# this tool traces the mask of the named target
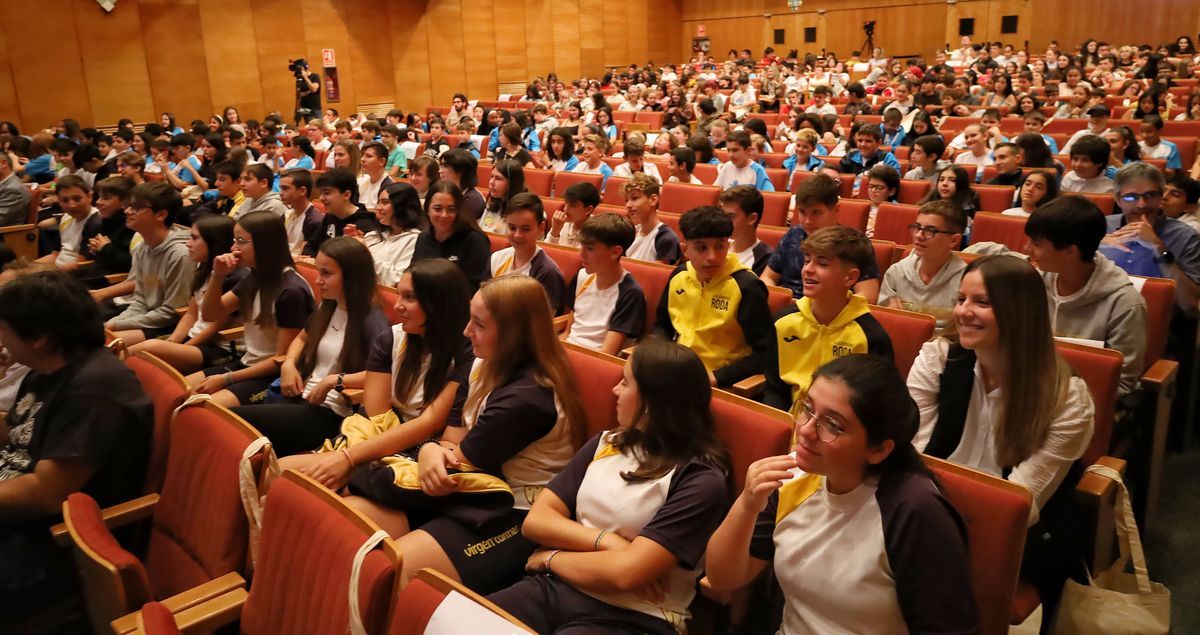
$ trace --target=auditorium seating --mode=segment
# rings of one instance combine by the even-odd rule
[[[878,209],[873,235],[875,239],[892,241],[898,245],[910,245],[913,241],[908,225],[915,224],[919,206],[896,203],[882,203]]]
[[[902,376],[906,377],[920,350],[924,343],[932,339],[936,325],[936,320],[933,316],[894,308],[872,305],[870,309],[871,315],[877,320],[887,333],[892,343],[895,364]]]
[[[897,195],[897,199],[899,203],[908,204],[919,204],[932,188],[932,182],[926,179],[918,180],[914,180],[902,179]]]
[[[162,486],[170,444],[171,422],[175,411],[184,401],[190,392],[190,387],[182,374],[161,359],[149,353],[141,352],[126,359],[125,363],[136,375],[142,388],[152,399],[154,412],[154,426],[151,451],[148,463],[145,480],[145,494],[158,493]]]
[[[659,211],[680,214],[700,206],[711,205],[716,205],[721,189],[715,186],[700,186],[676,183],[667,183],[662,186],[659,202]]]
[[[843,199],[838,202],[836,209],[838,224],[843,226],[852,227],[862,232],[866,232],[870,211],[870,203],[864,200],[850,199]]]
[[[562,198],[565,191],[572,185],[576,183],[585,182],[592,183],[598,190],[602,190],[604,186],[602,175],[596,174],[588,174],[569,172],[556,172],[554,180],[554,188],[553,197]]]
[[[998,243],[1020,253],[1025,253],[1027,244],[1029,240],[1024,231],[1026,218],[1018,216],[1009,216],[995,213],[979,212],[975,215],[972,227],[971,243],[989,242]]]
[[[389,620],[388,635],[424,635],[430,620],[446,597],[453,593],[463,596],[486,611],[494,614],[499,624],[506,620],[515,629],[523,629],[523,631],[512,631],[534,633],[533,629],[527,626],[483,597],[463,585],[432,569],[422,569],[398,594]]]

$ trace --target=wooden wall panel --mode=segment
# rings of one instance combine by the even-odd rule
[[[254,61],[258,66],[263,102],[263,111],[279,111],[289,123],[295,110],[295,93],[296,83],[294,77],[287,69],[288,60],[303,57],[307,59],[313,72],[320,74],[320,60],[309,57],[304,44],[304,23],[300,0],[253,0],[251,4],[253,28],[257,55]],[[251,63],[250,59],[243,63]]]
[[[581,51],[579,47],[580,40],[579,7],[578,2],[566,1],[551,2],[549,9],[550,20],[552,24],[553,42],[554,69],[559,77],[570,78],[577,78],[581,76]]]
[[[621,4],[621,2],[607,2],[603,0],[578,0],[579,8],[579,23],[580,33],[579,46],[581,57],[581,71],[583,75],[591,77],[603,75],[604,71],[604,13],[606,5]]]
[[[12,74],[10,58],[8,54],[6,38],[3,29],[0,29],[0,119],[12,121],[24,132],[26,128],[18,102]]]
[[[603,19],[604,66],[609,67],[629,64],[632,59],[629,53],[629,47],[631,36],[628,26],[629,22],[629,2],[623,1],[613,1],[605,4]]]
[[[79,41],[85,43],[83,61],[94,122],[101,125],[115,125],[120,118],[150,119],[154,112],[146,65],[145,51],[139,39],[128,37],[141,32],[139,13],[135,4],[125,11],[108,13],[91,0],[73,0],[73,16]]]
[[[45,128],[64,118],[75,118],[85,125],[91,124],[93,118],[78,37],[71,14],[71,0],[42,0],[38,2],[0,2],[0,24],[5,24],[7,49],[17,98],[26,128]]]
[[[1194,38],[1200,19],[1200,4],[1194,0],[1144,0],[1140,2],[1106,2],[1089,10],[1082,10],[1078,3],[1061,0],[1034,0],[1031,46],[1036,51],[1043,51],[1050,40],[1057,40],[1063,48],[1073,48],[1089,38],[1116,43],[1163,43],[1174,40],[1181,34],[1191,34]]]
[[[495,52],[498,38],[504,36],[504,28],[498,32],[494,17],[492,0],[462,0],[462,24],[464,45],[465,83],[468,93],[479,94],[495,93],[497,84],[497,68]]]
[[[175,113],[180,120],[188,120],[205,117],[233,103],[216,102],[212,96],[202,36],[180,37],[180,33],[202,34],[199,6],[195,3],[177,3],[169,0],[154,2],[143,0],[139,6],[141,29],[141,39],[145,52],[149,82],[155,110],[150,118],[155,119],[164,111]],[[246,118],[262,116],[262,112],[243,110]]]
[[[649,56],[649,47],[648,42],[653,33],[648,26],[652,14],[650,10],[652,2],[639,2],[635,0],[625,0],[629,3],[628,12],[628,29],[629,33],[628,52],[628,60],[623,64],[634,63],[640,65],[645,64]]]
[[[680,48],[680,31],[674,26],[679,24],[682,18],[681,8],[679,0],[661,0],[653,4],[653,9],[649,14],[647,22],[647,39],[648,45],[647,56],[657,64],[663,64],[680,61],[677,52]],[[638,61],[631,57],[629,61]]]
[[[204,39],[204,59],[207,66],[213,104],[208,110],[215,110],[232,103],[243,113],[265,114],[261,75],[257,61],[257,48],[250,0],[206,0],[199,4],[201,28]],[[187,36],[178,33],[171,43]],[[177,122],[184,119],[177,114]],[[283,111],[285,118],[291,113]],[[206,118],[210,113],[205,113],[201,118]]]
[[[493,11],[496,23],[501,26],[495,37],[496,57],[495,55],[497,81],[501,83],[516,82],[524,82],[533,74],[528,71],[527,62],[527,50],[540,44],[527,39],[525,6],[522,2],[510,1],[494,4]]]
[[[448,104],[453,94],[461,91],[466,85],[464,44],[462,26],[463,13],[460,0],[440,0],[427,5],[427,24],[429,39],[431,88],[433,104]]]
[[[552,5],[556,4],[558,0],[524,0],[525,38],[527,44],[526,53],[526,78],[538,76],[546,77],[550,72],[556,72],[566,83],[575,78],[566,75],[556,67],[554,39],[554,29],[547,19],[550,14]],[[515,2],[521,0],[509,0]]]
[[[388,9],[391,16],[391,34],[393,38],[394,80],[397,106],[405,111],[422,109],[434,103],[431,94],[429,43],[427,29],[428,17],[424,13],[425,0],[391,0]],[[343,114],[349,114],[349,109],[342,108]]]
[[[322,107],[334,107],[346,113],[355,111],[359,102],[357,91],[357,75],[348,32],[344,0],[301,0],[301,9],[303,20],[303,36],[297,36],[295,57],[303,52],[312,69],[324,80],[321,57],[322,49],[331,48],[335,51],[338,66],[339,102],[330,103],[322,85]],[[290,103],[294,103],[294,94]]]
[[[357,103],[367,103],[394,102],[396,94],[395,74],[391,25],[395,21],[389,13],[387,0],[345,0],[341,3],[347,29],[347,56],[340,59],[338,64],[348,64],[352,70]]]

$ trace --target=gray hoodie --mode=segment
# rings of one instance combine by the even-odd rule
[[[190,281],[195,268],[190,259],[187,245],[189,232],[179,227],[173,227],[163,242],[152,249],[144,243],[134,251],[130,276],[136,282],[132,301],[122,313],[109,321],[108,326],[115,330],[171,327],[179,318],[176,308],[188,306],[190,291]]]
[[[281,199],[278,193],[269,190],[266,194],[256,198],[247,198],[245,207],[241,212],[242,215],[256,211],[270,211],[275,213],[281,217],[285,216],[288,209]]]
[[[1103,341],[1105,347],[1121,352],[1124,356],[1119,395],[1124,396],[1137,388],[1140,376],[1144,370],[1144,357],[1146,348],[1147,310],[1144,299],[1124,271],[1097,252],[1095,256],[1096,268],[1084,287],[1075,294],[1065,297],[1059,296],[1056,291],[1057,273],[1042,273],[1047,290],[1052,324],[1056,336],[1078,338]]]

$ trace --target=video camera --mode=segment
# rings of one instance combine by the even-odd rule
[[[302,75],[309,65],[303,57],[298,59],[289,59],[288,64],[288,70],[298,76]]]
[[[863,22],[863,29],[867,36],[872,36],[874,32],[876,24],[876,20],[871,20]]]

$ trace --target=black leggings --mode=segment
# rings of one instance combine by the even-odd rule
[[[279,403],[244,406],[237,407],[232,410],[251,424],[270,440],[277,456],[285,456],[304,453],[318,449],[325,440],[335,437],[339,432],[343,417],[326,407],[312,404],[297,399]]]

